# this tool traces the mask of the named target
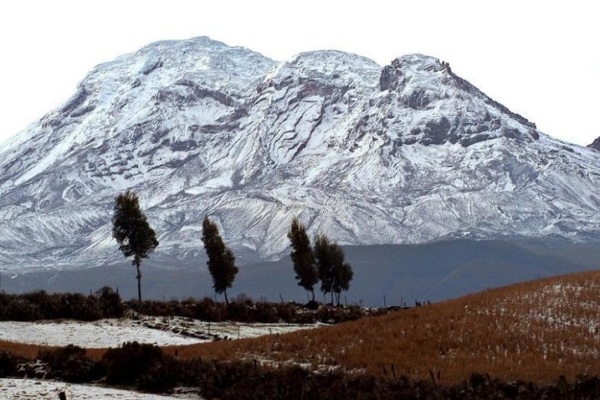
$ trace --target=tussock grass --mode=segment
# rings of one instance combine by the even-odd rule
[[[368,318],[313,330],[296,332],[284,335],[271,335],[253,339],[197,345],[178,349],[179,357],[197,357],[221,359],[249,359],[278,364],[298,363],[315,368],[338,368],[345,371],[387,376],[404,375],[411,379],[430,379],[431,371],[440,373],[440,384],[451,384],[467,380],[472,373],[482,373],[508,381],[517,380],[533,381],[542,384],[554,382],[561,374],[573,381],[578,374],[600,375],[600,272],[586,272],[518,284],[423,307],[399,311],[380,317]]]

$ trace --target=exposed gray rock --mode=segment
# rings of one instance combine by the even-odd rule
[[[591,144],[587,146],[589,148],[600,151],[600,137],[598,138],[596,138]]]

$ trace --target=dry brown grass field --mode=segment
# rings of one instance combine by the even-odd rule
[[[315,368],[340,368],[347,371],[381,375],[403,374],[412,379],[430,379],[430,371],[440,374],[442,384],[456,383],[466,379],[475,372],[507,380],[523,380],[544,383],[554,382],[562,374],[572,381],[578,374],[600,375],[600,272],[587,272],[523,283],[471,295],[454,300],[396,312],[380,317],[369,318],[319,329],[238,341],[216,342],[179,349],[179,356],[227,359],[250,359],[278,364],[297,363]]]
[[[405,375],[411,379],[430,379],[431,372],[439,373],[441,384],[453,384],[468,379],[472,373],[488,374],[492,377],[510,381],[515,380],[533,381],[542,384],[554,382],[561,374],[571,381],[579,374],[600,375],[600,272],[587,272],[518,284],[426,306],[397,311],[381,317],[373,317],[321,328],[279,335],[270,335],[257,338],[164,348],[169,355],[176,352],[180,358],[201,357],[205,359],[236,360],[245,359],[275,366],[294,363],[315,369],[341,369],[348,372],[393,376]],[[44,347],[0,342],[0,349],[10,350],[20,355],[33,357]],[[88,350],[88,356],[99,359],[104,352],[101,348]]]
[[[16,342],[2,341],[0,339],[0,350],[8,351],[16,355],[21,357],[32,358],[36,357],[40,351],[45,350],[53,350],[53,347],[46,346],[42,346],[26,344],[14,343]]]
[[[46,346],[42,345],[24,344],[13,342],[0,340],[0,350],[4,350],[12,353],[20,357],[24,357],[30,359],[35,359],[39,355],[40,351],[52,351],[58,349],[58,347]],[[106,349],[86,349],[86,355],[91,358],[97,360],[101,359],[103,355],[106,351]]]

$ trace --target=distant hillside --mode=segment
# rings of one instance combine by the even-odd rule
[[[383,307],[385,295],[386,305],[413,305],[416,300],[423,302],[445,300],[488,289],[518,282],[597,268],[600,263],[600,244],[575,245],[563,242],[531,241],[480,241],[461,239],[414,245],[345,246],[346,258],[354,269],[355,275],[349,292],[341,298],[348,303]],[[21,274],[2,274],[1,289],[11,293],[19,293],[42,289],[52,292],[80,292],[86,294],[103,286],[118,288],[123,298],[128,299],[136,296],[135,272],[129,261],[124,260],[117,264],[77,271],[50,271]],[[154,256],[142,265],[142,288],[144,298],[162,299],[213,296],[212,282],[207,270],[205,260],[200,257],[177,259]],[[276,301],[280,299],[307,302],[306,292],[296,284],[290,258],[287,256],[276,262],[242,265],[230,293],[234,296],[243,293],[256,299],[265,298]]]
[[[185,356],[271,360],[277,362],[295,362],[315,368],[341,367],[346,370],[362,371],[370,374],[391,376],[393,372],[413,378],[429,379],[430,371],[440,374],[440,383],[449,384],[468,379],[471,373],[487,374],[507,381],[520,380],[544,383],[555,382],[560,375],[565,375],[570,382],[579,374],[600,374],[600,359],[597,354],[600,337],[600,272],[594,271],[528,282],[488,291],[441,303],[399,311],[382,317],[370,318],[315,330],[245,341],[213,343],[186,349]]]

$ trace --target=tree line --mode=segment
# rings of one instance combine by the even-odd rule
[[[305,226],[294,216],[287,235],[291,243],[291,257],[298,284],[312,294],[312,301],[315,301],[314,287],[320,281],[322,294],[331,294],[331,302],[340,305],[341,291],[348,291],[353,277],[353,271],[350,265],[345,262],[345,254],[340,246],[321,233],[317,234],[314,241],[314,249],[311,245]]]
[[[341,293],[349,290],[353,275],[352,267],[345,261],[345,256],[341,247],[322,233],[317,234],[312,246],[304,225],[294,216],[287,235],[291,245],[291,257],[298,284],[313,295],[311,302],[315,302],[315,286],[321,281],[320,291],[325,295],[330,294],[332,304],[340,305]],[[132,263],[136,268],[136,276],[138,287],[138,300],[142,302],[141,281],[141,262],[151,254],[159,244],[155,231],[151,227],[144,212],[140,208],[138,195],[128,190],[116,196],[114,206],[112,221],[112,236],[117,242],[120,250],[125,257],[133,257]],[[206,216],[203,221],[201,238],[208,258],[207,267],[212,279],[215,293],[223,294],[226,304],[229,304],[227,289],[231,288],[239,269],[235,264],[235,257],[233,252],[224,242],[215,223]]]

